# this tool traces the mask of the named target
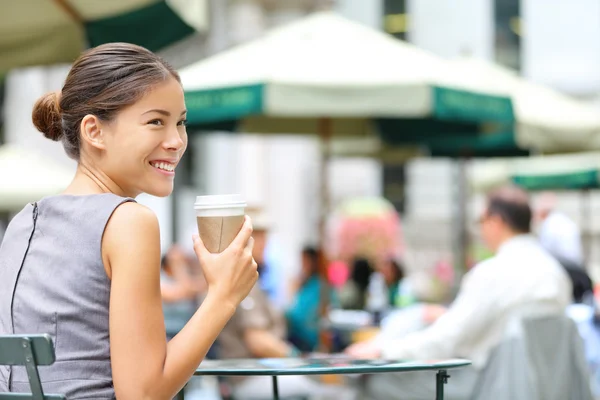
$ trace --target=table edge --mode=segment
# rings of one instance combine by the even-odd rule
[[[290,369],[284,369],[270,368],[251,370],[238,371],[230,370],[222,371],[215,369],[206,369],[198,368],[194,373],[195,376],[272,376],[298,375],[344,375],[367,374],[390,373],[397,373],[423,371],[433,371],[448,370],[462,368],[472,365],[472,362],[467,360],[457,360],[452,364],[446,364],[442,363],[430,365],[425,364],[410,366],[384,366],[373,368],[373,366],[364,366],[342,367],[336,368],[334,372],[332,368]]]

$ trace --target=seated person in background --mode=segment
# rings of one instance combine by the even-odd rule
[[[416,301],[405,278],[405,268],[403,264],[392,258],[388,258],[381,266],[381,271],[385,279],[388,290],[389,304],[394,307],[404,307],[412,304]]]
[[[242,302],[231,319],[218,338],[220,358],[225,359],[254,358],[273,358],[296,357],[300,355],[299,350],[291,344],[286,341],[287,333],[285,316],[270,303],[266,292],[257,283],[247,297]],[[227,379],[232,383],[233,397],[237,399],[272,399],[272,381],[270,376],[254,376],[252,377],[232,377]],[[305,376],[279,376],[279,393],[281,397],[301,397],[325,394],[333,388],[328,388]],[[261,260],[264,247],[255,244],[253,248],[253,257],[257,260]],[[253,220],[260,220],[260,216],[250,215]],[[261,263],[258,261],[260,274]]]
[[[255,251],[254,258],[258,265],[261,271],[258,283],[270,302],[277,308],[282,309],[285,302],[285,290],[287,289],[283,283],[284,279],[282,266],[279,262],[277,252],[273,250],[277,245],[270,233],[272,223],[267,213],[263,212],[261,208],[256,206],[250,206],[246,208],[246,213],[253,217],[253,235]]]
[[[318,343],[319,324],[320,316],[319,310],[321,294],[321,282],[318,269],[319,265],[319,251],[311,247],[305,247],[302,252],[302,261],[300,275],[292,285],[291,293],[294,293],[294,298],[286,313],[290,342],[294,343],[301,351],[310,352],[316,350]],[[330,304],[337,302],[333,292],[332,293]]]
[[[468,398],[472,391],[479,371],[484,367],[493,348],[501,342],[510,318],[521,312],[540,310],[550,314],[564,315],[566,308],[572,301],[572,288],[568,277],[561,265],[546,251],[530,233],[532,214],[526,193],[515,187],[505,187],[488,194],[486,208],[480,220],[482,237],[488,246],[495,252],[495,256],[480,263],[465,275],[459,292],[453,304],[428,328],[402,337],[379,341],[362,342],[347,348],[347,354],[361,358],[374,358],[423,360],[453,358],[465,358],[473,361],[472,368],[453,372],[451,385],[447,387],[447,399],[459,399]],[[409,398],[414,399],[433,398],[434,387],[410,374],[404,376],[392,374],[388,377],[372,377],[368,385],[370,397],[377,399]]]
[[[196,274],[193,273],[192,264],[182,249],[178,246],[172,246],[163,257],[161,261],[161,295],[163,302],[163,310],[167,335],[169,339],[176,335],[185,325],[195,312],[198,307],[199,296],[206,291],[206,282]]]
[[[583,266],[568,260],[556,258],[563,267],[569,276],[571,280],[573,288],[573,299],[575,303],[593,302],[593,282]]]
[[[550,192],[546,192],[539,195],[536,204],[536,218],[540,223],[538,232],[540,243],[546,250],[557,258],[579,266],[583,267],[584,263],[583,249],[580,230],[577,224],[568,216],[557,209],[557,205],[558,201],[555,193]]]
[[[368,260],[360,258],[354,260],[350,273],[350,278],[339,291],[340,306],[344,309],[362,310],[366,307],[367,291],[371,275],[374,272]]]

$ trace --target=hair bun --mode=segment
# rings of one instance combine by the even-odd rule
[[[56,92],[49,92],[38,99],[33,109],[32,116],[32,120],[36,128],[43,133],[45,137],[54,141],[60,141],[63,135],[62,124],[62,120],[59,103],[59,94]]]

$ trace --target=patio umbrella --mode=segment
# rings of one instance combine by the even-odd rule
[[[13,145],[5,145],[0,147],[0,170],[4,172],[0,176],[0,212],[14,212],[20,210],[26,203],[38,200],[42,197],[59,193],[67,187],[73,178],[74,172],[55,163],[38,154]]]
[[[450,66],[457,71],[462,71],[464,79],[463,85],[511,97],[515,116],[513,140],[520,149],[533,149],[547,153],[582,151],[600,148],[600,113],[597,108],[583,101],[577,100],[550,88],[532,82],[519,76],[516,71],[488,62],[471,58],[463,58],[450,61]]]
[[[206,13],[207,0],[104,0],[100,1],[78,0],[17,0],[3,6],[0,18],[0,74],[16,67],[62,63],[71,63],[85,48],[116,41],[134,43],[156,51],[197,31],[207,29]]]
[[[319,120],[330,118],[330,132],[335,135],[364,135],[372,130],[367,118],[384,117],[405,119],[405,137],[416,130],[422,136],[436,132],[450,123],[478,123],[482,121],[512,121],[512,107],[508,97],[489,95],[477,90],[463,90],[458,74],[447,72],[446,61],[430,53],[330,12],[323,12],[266,33],[263,37],[182,69],[180,73],[185,91],[189,122],[192,126],[237,128],[243,132],[266,133],[319,133]],[[424,130],[423,125],[429,124],[432,129]]]
[[[600,153],[593,152],[559,155],[550,155],[522,158],[515,158],[510,160],[496,159],[480,162],[472,168],[471,185],[475,190],[485,190],[505,184],[512,183],[531,191],[546,190],[580,190],[600,188]]]

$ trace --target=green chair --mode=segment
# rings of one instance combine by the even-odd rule
[[[66,400],[65,396],[61,395],[45,394],[44,395],[38,371],[38,366],[43,365],[52,365],[55,361],[55,355],[52,340],[49,335],[7,335],[5,336],[0,336],[0,365],[17,366],[24,366],[26,369],[31,389],[31,393],[0,393],[0,400]]]

